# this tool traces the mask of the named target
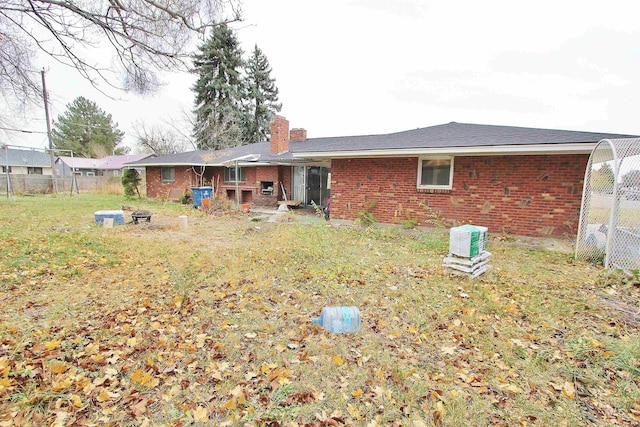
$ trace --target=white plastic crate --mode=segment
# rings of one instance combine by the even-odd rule
[[[487,245],[487,227],[470,225],[462,225],[464,226],[450,228],[450,250],[451,254],[462,257],[472,257],[476,256],[486,249]]]

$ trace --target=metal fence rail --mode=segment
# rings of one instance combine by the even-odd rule
[[[605,268],[616,268],[628,271],[640,269],[640,138],[634,139],[616,139],[600,141],[593,151],[586,169],[580,222],[576,245],[576,258],[587,259],[596,262],[602,262]]]

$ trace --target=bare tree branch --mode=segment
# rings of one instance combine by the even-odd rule
[[[168,124],[174,129],[169,129],[163,126],[155,124],[148,125],[142,121],[136,121],[134,124],[134,130],[137,140],[137,144],[143,152],[148,152],[160,155],[172,154],[184,152],[194,147],[190,137],[185,137],[185,135],[179,131],[179,127],[172,124]]]
[[[0,4],[0,93],[8,100],[38,100],[40,95],[39,77],[33,64],[37,51],[41,52],[66,65],[76,68],[80,75],[97,87],[102,84],[123,89],[145,92],[157,87],[155,72],[162,70],[189,70],[188,60],[194,37],[203,38],[208,30],[216,25],[242,20],[237,3],[241,0],[4,0]],[[91,62],[86,56],[87,50],[105,47],[109,47],[114,64],[107,69]],[[121,73],[121,79],[109,78],[107,71]],[[224,16],[226,10],[232,11],[229,17]]]

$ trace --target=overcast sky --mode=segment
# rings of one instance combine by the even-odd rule
[[[235,25],[246,58],[256,43],[270,62],[283,107],[281,113],[288,119],[292,128],[305,127],[309,138],[387,133],[457,121],[461,122],[633,134],[640,134],[640,116],[637,106],[640,95],[640,4],[636,1],[538,1],[534,2],[458,0],[326,0],[319,2],[292,0],[244,0],[243,7],[244,22]],[[106,98],[80,79],[73,71],[42,61],[47,70],[47,85],[51,94],[53,119],[66,110],[66,104],[81,94],[112,114],[130,147],[135,141],[131,124],[140,119],[147,123],[179,120],[183,110],[191,111],[193,75],[164,74],[162,78],[169,84],[153,96],[141,97],[120,93],[117,100]],[[20,127],[38,131],[46,130],[43,109],[28,112]],[[46,147],[46,134],[14,134],[10,144]]]

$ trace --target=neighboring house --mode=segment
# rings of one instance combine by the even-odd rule
[[[142,154],[140,155],[120,155],[108,156],[101,159],[85,158],[78,157],[60,156],[56,159],[57,174],[61,176],[71,176],[73,172],[78,176],[121,176],[125,163],[133,162],[153,156],[149,154]],[[144,173],[144,168],[140,168],[139,172]]]
[[[213,185],[229,197],[235,197],[235,170],[227,166],[232,159],[251,154],[261,154],[258,163],[241,163],[239,185],[243,203],[273,204],[284,197],[280,189],[285,189],[288,198],[323,205],[331,194],[331,219],[353,220],[366,213],[384,223],[399,223],[408,219],[417,220],[422,224],[437,223],[450,226],[466,223],[488,226],[490,232],[534,236],[576,236],[579,218],[584,174],[590,152],[601,139],[634,137],[627,135],[456,123],[452,123],[389,134],[307,139],[304,129],[289,129],[288,120],[276,115],[271,124],[272,141],[212,152],[199,151],[147,159],[129,165],[147,166],[147,196],[164,198],[172,188],[182,191],[193,186]]]
[[[105,176],[121,176],[125,168],[124,164],[137,161],[151,157],[156,157],[152,154],[140,154],[136,155],[128,154],[126,155],[114,155],[105,157],[100,160],[99,174]],[[144,175],[145,171],[145,168],[137,168],[138,172]]]
[[[0,150],[0,155],[1,173],[6,174],[8,169],[9,174],[20,175],[52,175],[51,160],[51,156],[42,150],[15,149],[9,148]]]

